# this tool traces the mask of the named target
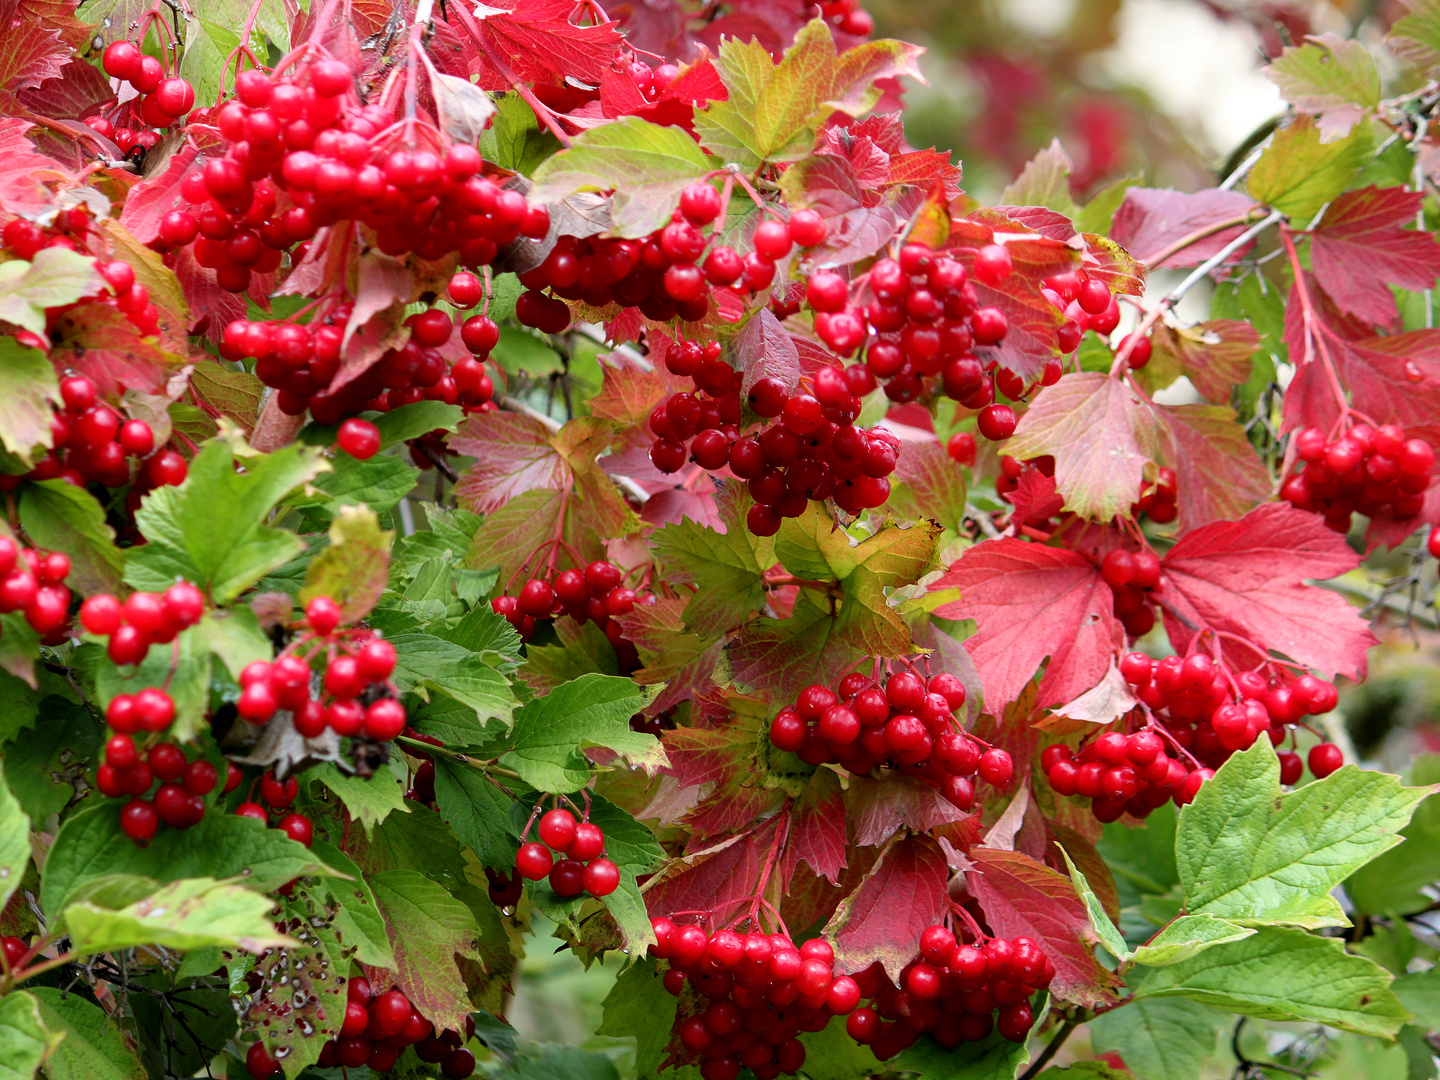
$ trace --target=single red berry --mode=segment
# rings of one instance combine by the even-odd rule
[[[1343,753],[1337,745],[1325,742],[1317,745],[1310,750],[1308,756],[1308,762],[1311,772],[1318,778],[1324,778],[1341,768],[1344,763]]]
[[[257,1041],[251,1045],[246,1056],[246,1068],[253,1080],[268,1080],[277,1075],[283,1075],[281,1067],[271,1056],[262,1042]]]
[[[312,630],[319,635],[326,636],[334,632],[341,622],[342,612],[335,600],[328,596],[317,596],[309,601],[306,607],[306,621]]]
[[[381,447],[381,436],[377,426],[367,421],[354,416],[341,423],[337,437],[337,445],[342,451],[359,460],[367,460],[375,455]]]
[[[121,828],[129,838],[137,843],[149,842],[155,836],[159,823],[159,814],[151,803],[141,799],[134,799],[121,812],[120,820]]]
[[[312,842],[313,834],[313,826],[309,819],[299,813],[291,813],[283,818],[277,827],[293,840],[308,848]]]
[[[598,858],[586,865],[582,875],[582,882],[585,890],[597,898],[607,896],[614,892],[618,886],[620,878],[619,871],[615,863],[606,858]]]
[[[383,698],[374,702],[366,709],[363,730],[366,737],[375,741],[389,741],[398,736],[406,725],[406,715],[403,705],[393,698]]]
[[[582,862],[587,862],[600,856],[604,850],[604,838],[602,830],[597,826],[588,822],[582,822],[577,825],[575,837],[568,846],[567,853],[570,859]]]
[[[557,851],[565,851],[575,839],[577,824],[572,814],[563,808],[555,808],[545,813],[539,821],[538,830],[540,837],[548,846]]]

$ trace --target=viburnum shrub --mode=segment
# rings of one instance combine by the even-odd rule
[[[1176,1080],[1203,1075],[1426,1075],[1435,1038],[1436,755],[1425,753],[1440,520],[1440,339],[1431,308],[1440,265],[1430,188],[1438,103],[1434,0],[1377,9],[1352,41],[1289,12],[1266,69],[1290,104],[1200,191],[1150,187],[1106,147],[1104,110],[1076,104],[1088,151],[1080,172],[1057,144],[1039,154],[988,208],[963,191],[949,153],[909,146],[901,112],[920,49],[882,37],[854,0],[809,5],[383,2],[208,7],[12,3],[0,45],[0,1071],[6,1077],[402,1077],[1009,1078],[1059,1071]],[[988,111],[975,136],[1005,158],[1044,80],[976,45]],[[1382,749],[1409,782],[1365,767],[1396,713],[1421,730]],[[546,1027],[547,1008],[604,999],[594,1033],[586,1009]],[[1362,687],[1373,647],[1396,679]]]

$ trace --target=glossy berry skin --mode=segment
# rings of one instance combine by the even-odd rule
[[[584,862],[597,858],[604,852],[604,837],[600,828],[588,822],[577,823],[575,836],[567,848],[567,854],[573,860]]]
[[[565,851],[575,839],[577,824],[572,814],[563,808],[555,808],[544,814],[538,824],[538,831],[541,839],[551,848],[558,851]]]
[[[257,1041],[251,1045],[246,1055],[246,1068],[252,1080],[268,1080],[277,1075],[283,1075],[281,1067],[271,1056],[262,1042]]]
[[[352,417],[342,422],[337,437],[337,445],[342,451],[359,460],[367,460],[372,457],[379,451],[381,444],[381,435],[375,425],[360,418]]]
[[[129,838],[137,843],[145,843],[154,838],[159,825],[159,816],[154,806],[150,803],[141,799],[134,799],[122,810],[120,818],[121,828]]]
[[[1343,752],[1335,745],[1329,742],[1318,744],[1309,751],[1307,762],[1313,775],[1321,779],[1331,774],[1340,768],[1344,763]]]
[[[597,898],[609,895],[618,887],[620,876],[615,863],[605,858],[598,858],[586,865],[582,877],[582,882],[586,891]]]
[[[280,822],[277,827],[291,839],[308,848],[312,842],[313,834],[313,827],[309,819],[297,813],[292,813],[284,817]]]
[[[516,865],[521,877],[527,880],[536,881],[547,876],[554,865],[554,857],[544,844],[532,841],[521,845],[517,857]]]

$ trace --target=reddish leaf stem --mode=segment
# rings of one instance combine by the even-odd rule
[[[462,3],[454,3],[450,8],[458,17],[489,63],[511,86],[532,109],[537,117],[566,148],[572,145],[571,138],[556,121],[554,113],[537,98],[529,87],[519,79],[488,42],[477,21],[465,8]]]

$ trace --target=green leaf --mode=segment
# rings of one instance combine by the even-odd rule
[[[1396,777],[1352,766],[1289,793],[1280,793],[1278,757],[1268,740],[1260,740],[1248,750],[1233,755],[1180,814],[1176,858],[1188,913],[1207,913],[1245,923],[1279,922],[1312,927],[1350,924],[1329,892],[1354,870],[1401,841],[1399,832],[1430,788],[1404,788]]]
[[[1085,904],[1090,921],[1102,945],[1119,960],[1129,960],[1132,954],[1119,931],[1111,920],[1098,897],[1094,892],[1083,872],[1078,869],[1064,848],[1060,847],[1060,851],[1065,861],[1069,875],[1078,895]]]
[[[369,832],[392,812],[409,813],[409,807],[403,796],[402,786],[387,768],[381,768],[368,778],[343,774],[333,762],[320,762],[307,769],[304,777],[319,781],[338,798],[345,807],[352,819],[356,820]]]
[[[1307,1020],[1370,1035],[1393,1037],[1409,1015],[1390,988],[1391,976],[1371,960],[1347,954],[1340,939],[1319,937],[1295,928],[1265,927],[1247,939],[1210,948],[1186,961],[1152,970],[1135,994],[1142,998],[1182,997],[1239,1013],[1271,1020]]]
[[[76,993],[66,993],[55,987],[36,987],[28,992],[36,1000],[43,1025],[52,1034],[63,1033],[64,1038],[52,1053],[46,1067],[50,1080],[144,1080],[147,1073],[114,1020],[102,1008]]]
[[[210,682],[213,665],[210,649],[211,630],[202,623],[187,629],[177,636],[175,646],[152,646],[141,664],[121,669],[106,658],[101,660],[97,673],[96,686],[102,709],[115,697],[122,694],[132,695],[147,687],[164,687],[175,704],[175,719],[170,734],[176,741],[187,741],[204,728],[210,704]]]
[[[246,0],[207,0],[207,4],[186,20],[185,52],[181,60],[179,74],[194,86],[197,102],[217,101],[226,57],[239,45],[239,29],[245,25],[251,6]],[[252,41],[263,42],[267,35],[282,54],[289,49],[289,25],[281,0],[263,0],[259,7]],[[232,70],[229,84],[233,90],[234,74]]]
[[[52,438],[50,428],[53,415],[51,405],[61,406],[58,381],[53,367],[43,351],[22,346],[13,336],[0,337],[0,443],[27,468],[33,464],[32,451],[38,446],[49,446]]]
[[[64,677],[43,667],[37,674],[37,686],[31,687],[15,676],[0,672],[0,743],[11,741],[20,731],[35,726],[41,700],[53,695],[75,702],[74,692]]]
[[[29,864],[31,854],[30,833],[30,822],[5,781],[4,771],[5,761],[0,757],[0,909],[4,908],[10,897],[18,886]]]
[[[176,881],[161,887],[147,898],[114,911],[84,901],[66,907],[64,918],[73,951],[80,955],[119,951],[146,944],[182,951],[209,946],[232,946],[259,953],[266,949],[297,944],[292,938],[275,932],[272,916],[274,901],[243,886],[203,877]]]
[[[72,562],[67,584],[83,594],[121,591],[124,557],[116,546],[114,529],[106,522],[105,510],[89,491],[61,479],[23,484],[19,494],[19,511],[21,523],[35,546],[65,553]]]
[[[306,582],[297,599],[302,606],[317,597],[326,595],[340,605],[342,624],[356,623],[370,613],[387,583],[393,532],[381,530],[375,510],[366,506],[342,506],[329,531],[329,545],[312,560],[306,574]]]
[[[1057,139],[1052,139],[1051,145],[1041,150],[1028,162],[1020,175],[1005,188],[1000,197],[1000,204],[1014,206],[1043,206],[1074,219],[1079,212],[1071,194],[1069,180],[1073,165]]]
[[[412,870],[393,870],[370,875],[368,880],[384,918],[399,977],[416,1008],[439,1028],[459,1028],[470,1008],[464,980],[456,966],[455,955],[476,957],[475,942],[480,932],[472,911],[448,892],[444,885]]]
[[[644,236],[664,226],[679,202],[680,190],[704,176],[713,167],[690,134],[680,127],[663,127],[632,115],[585,131],[575,137],[571,146],[543,162],[534,172],[535,186],[528,197],[539,202],[555,201],[579,191],[616,191],[610,213],[620,236],[631,238]]]
[[[428,698],[429,691],[438,690],[473,709],[481,721],[499,720],[509,726],[517,702],[507,678],[483,659],[461,646],[433,635],[418,633],[402,633],[389,638],[397,653],[397,664],[393,678],[402,691],[414,691]]]
[[[184,484],[153,490],[144,500],[135,518],[148,543],[127,550],[126,581],[138,588],[163,591],[179,574],[198,585],[219,605],[227,604],[271,571],[284,565],[303,551],[304,545],[294,533],[265,524],[270,513],[290,492],[330,468],[319,452],[295,443],[267,456],[247,448],[237,431],[230,429],[205,445],[192,461]]]
[[[1391,987],[1399,1000],[1414,1016],[1417,1022],[1429,1031],[1440,1031],[1440,967],[1433,967],[1427,971],[1402,975],[1394,980]]]
[[[1357,126],[1347,137],[1331,143],[1322,143],[1319,129],[1310,117],[1302,115],[1295,118],[1287,128],[1278,132],[1250,173],[1247,182],[1248,193],[1258,201],[1283,212],[1294,219],[1297,226],[1306,226],[1325,204],[1343,192],[1352,176],[1364,163],[1374,143],[1368,125]]]
[[[1123,202],[1128,188],[1144,183],[1142,176],[1128,176],[1112,182],[1094,194],[1084,208],[1079,211],[1074,220],[1077,231],[1084,233],[1108,234],[1112,228],[1114,216]]]
[[[475,767],[455,762],[446,755],[437,753],[433,756],[435,769],[435,788],[439,810],[458,838],[477,855],[484,865],[492,867],[513,867],[520,840],[520,832],[509,813],[514,801]],[[531,795],[530,789],[509,779],[499,781],[521,800]]]
[[[664,989],[656,960],[644,956],[619,975],[603,1003],[603,1020],[595,1034],[620,1038],[634,1037],[636,1045],[635,1067],[638,1078],[654,1077],[666,1055],[665,1051],[676,1011],[677,999]]]
[[[1141,999],[1095,1017],[1089,1023],[1092,1045],[1095,1053],[1118,1052],[1136,1076],[1151,1080],[1198,1080],[1202,1063],[1215,1051],[1216,1035],[1228,1022],[1226,1015],[1204,1005],[1182,999]]]
[[[231,677],[237,681],[245,667],[256,660],[271,661],[274,656],[274,646],[263,630],[253,609],[247,605],[239,605],[208,612],[196,627],[196,646],[207,650],[221,660]]]
[[[212,810],[190,830],[162,830],[147,848],[138,848],[124,836],[119,824],[120,800],[109,800],[65,820],[46,860],[40,893],[41,908],[55,920],[85,883],[116,872],[139,875],[165,883],[196,877],[235,878],[254,891],[267,892],[303,875],[334,873],[305,848],[280,832],[255,820]]]
[[[1167,925],[1147,942],[1134,950],[1133,959],[1137,963],[1149,966],[1162,966],[1180,962],[1212,946],[1241,940],[1255,933],[1255,929],[1217,918],[1209,914],[1181,915]]]
[[[34,822],[43,822],[52,813],[59,813],[76,795],[74,781],[98,755],[102,734],[102,726],[88,710],[65,698],[52,695],[41,701],[40,712],[44,719],[34,731],[26,732],[4,747],[6,782],[26,815]]]
[[[1411,0],[1406,6],[1410,9],[1410,13],[1395,21],[1391,27],[1387,43],[1399,58],[1420,66],[1428,72],[1440,64],[1440,5],[1433,0]]]
[[[1353,873],[1345,884],[1346,893],[1358,911],[1369,913],[1407,914],[1423,910],[1430,902],[1430,897],[1422,891],[1440,876],[1440,793],[1425,798],[1416,809],[1411,820],[1401,831],[1404,842],[1380,855]],[[1440,754],[1427,754],[1416,759],[1412,769],[1412,781],[1417,784],[1430,784],[1440,780]]]
[[[717,630],[731,628],[764,606],[763,572],[776,563],[774,540],[752,535],[742,522],[750,504],[748,493],[739,485],[729,485],[716,497],[717,509],[727,528],[723,534],[688,517],[667,524],[650,536],[651,549],[664,570],[666,580],[695,585],[697,589],[685,607],[686,626]]]
[[[503,168],[531,176],[543,161],[561,149],[560,141],[547,129],[541,127],[533,109],[516,93],[491,95],[497,107],[491,124],[480,138],[479,148],[485,159]]]
[[[582,750],[587,747],[605,746],[625,756],[632,764],[652,770],[669,764],[663,749],[655,736],[630,730],[630,718],[642,709],[646,695],[629,679],[590,673],[563,685],[544,696],[526,703],[516,711],[510,750],[500,758],[502,764],[517,771],[524,780],[539,791],[559,793],[575,792],[589,781],[591,767]]]
[[[37,252],[32,262],[13,260],[0,264],[0,319],[42,336],[46,331],[46,308],[68,306],[82,297],[99,293],[106,283],[98,272],[94,259],[62,247],[47,247]]]
[[[952,1050],[942,1047],[932,1039],[924,1038],[891,1060],[890,1068],[916,1073],[925,1078],[948,1078],[952,1080],[1013,1080],[1029,1056],[1027,1042],[1013,1042],[995,1033],[978,1042],[966,1042]]]
[[[304,509],[306,514],[320,520],[331,518],[343,507],[364,504],[379,514],[393,510],[406,495],[413,491],[420,471],[406,460],[394,455],[382,454],[364,461],[345,455],[337,455],[332,462],[332,470],[316,478],[313,493],[295,497],[292,501]]]
[[[42,1021],[38,1000],[26,991],[15,991],[0,999],[0,1080],[31,1080],[63,1038],[63,1033],[48,1031]]]
[[[327,896],[337,905],[334,916],[334,929],[346,946],[355,948],[355,958],[362,963],[393,969],[395,962],[388,942],[383,918],[378,909],[370,887],[353,861],[337,848],[322,840],[312,840],[311,850],[330,868],[348,876],[349,880],[328,877],[315,879],[303,886],[309,893]]]
[[[1302,112],[1319,114],[1319,128],[1323,142],[1348,134],[1352,127],[1380,102],[1381,80],[1374,59],[1364,44],[1330,33],[1308,37],[1304,45],[1286,47],[1279,57],[1264,69],[1264,73],[1277,84],[1286,101]]]

